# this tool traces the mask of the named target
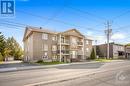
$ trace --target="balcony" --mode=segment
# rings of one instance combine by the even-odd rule
[[[69,55],[70,54],[69,50],[61,50],[61,53],[64,55]],[[57,50],[57,53],[60,54],[60,50]]]
[[[77,42],[78,46],[83,46],[83,42]]]
[[[83,51],[80,50],[76,53],[79,55],[83,55]]]
[[[61,41],[61,45],[70,45],[70,41],[68,40],[64,40],[66,41]],[[58,44],[60,44],[60,41],[58,41]]]
[[[57,54],[57,51],[52,51],[52,54]]]

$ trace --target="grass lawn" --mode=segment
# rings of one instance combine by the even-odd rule
[[[47,62],[39,61],[41,62],[36,62],[43,65],[51,65],[60,64],[64,64],[65,62],[54,61],[52,62]]]
[[[100,62],[111,62],[113,60],[109,59],[95,59],[95,61]]]

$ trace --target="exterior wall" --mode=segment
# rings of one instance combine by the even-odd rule
[[[60,46],[59,44],[60,38],[59,34],[54,34],[43,32],[39,32],[33,31],[31,35],[30,35],[28,39],[27,37],[25,41],[24,39],[24,52],[25,60],[28,61],[32,61],[45,60],[43,61],[48,60],[52,60],[50,61],[55,60],[53,61],[57,60],[60,60],[60,52],[59,54]],[[72,58],[72,53],[75,53],[75,57],[76,61],[84,60],[85,59],[89,57],[92,49],[92,40],[86,39],[84,39],[84,36],[77,32],[73,30],[74,31],[70,31],[63,33],[62,34],[63,37],[64,35],[65,39],[64,43],[60,43],[63,45],[61,45],[62,49],[61,48],[62,52],[62,61],[70,61]],[[43,39],[42,38],[42,34],[44,33],[48,34],[48,38],[47,40]],[[44,44],[48,45],[48,51],[44,51],[43,48],[44,48],[43,46]],[[56,51],[52,51],[52,46],[55,45],[56,45]],[[54,36],[57,36],[57,40],[52,40],[53,35]],[[76,39],[76,43],[74,44],[72,41],[74,37]],[[46,52],[47,54],[47,58],[44,58],[45,54]],[[88,43],[86,43],[86,40],[88,40]],[[88,49],[88,50],[85,49],[89,48]],[[28,57],[28,59],[25,58]],[[28,35],[28,32],[27,33]]]
[[[48,39],[46,40],[42,39],[42,34],[44,33],[34,32],[33,35],[34,36],[33,39],[33,47],[34,53],[33,51],[34,56],[33,54],[34,58],[34,60],[40,59],[44,59],[43,58],[45,54],[45,52],[47,52],[48,58],[49,59],[51,60],[52,58],[52,45],[57,45],[57,41],[53,41],[52,38],[54,35],[52,34],[45,33],[48,34]],[[44,51],[43,49],[44,47],[43,46],[44,44],[48,45],[48,51]]]
[[[125,47],[123,46],[117,45],[113,45],[113,57],[116,58],[124,58],[124,54],[123,57],[119,57],[119,54],[117,53],[121,52],[125,52]]]
[[[130,59],[130,46],[125,46],[125,57],[128,59]]]
[[[105,44],[103,45],[97,45],[96,48],[96,52],[99,57],[103,58],[107,56],[107,48]]]
[[[92,40],[86,39],[85,38],[85,55],[86,59],[89,58],[92,50]],[[87,40],[88,42],[87,44],[86,42]],[[88,49],[88,50],[87,51],[87,49]]]
[[[32,35],[24,41],[24,60],[27,61],[28,60],[29,61],[33,60],[33,41],[32,43],[33,39],[33,35]]]
[[[116,44],[109,44],[109,54],[110,58],[115,58],[113,59],[120,58],[124,58],[124,55],[121,55],[120,57],[119,52],[125,53],[123,52],[125,52],[125,50],[124,46]],[[97,45],[96,48],[96,52],[98,56],[99,54],[99,57],[107,57],[107,44],[103,44],[101,45]]]

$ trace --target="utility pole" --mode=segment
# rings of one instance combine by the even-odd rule
[[[109,42],[112,31],[112,29],[110,29],[110,25],[111,26],[109,21],[107,21],[106,25],[107,23],[107,30],[105,30],[105,33],[107,37],[107,59],[109,59]]]
[[[61,47],[62,49],[61,44],[61,33],[60,36],[60,62],[62,62],[62,56],[61,53],[62,55],[61,51]]]

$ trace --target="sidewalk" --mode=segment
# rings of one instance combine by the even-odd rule
[[[0,69],[0,73],[8,72],[19,71],[28,70],[39,69],[43,69],[56,67],[68,65],[78,64],[82,64],[93,63],[100,63],[95,61],[90,61],[88,62],[82,62],[68,63],[64,64],[50,65],[46,65],[32,66],[19,67],[15,67],[3,68]],[[125,60],[113,60],[112,62],[119,62],[123,61]],[[107,63],[111,63],[111,62],[107,62]],[[4,64],[6,64],[5,62]],[[12,63],[11,62],[11,64],[12,64]]]
[[[22,63],[22,61],[6,61],[4,62],[0,62],[0,64],[9,64],[18,63]]]

